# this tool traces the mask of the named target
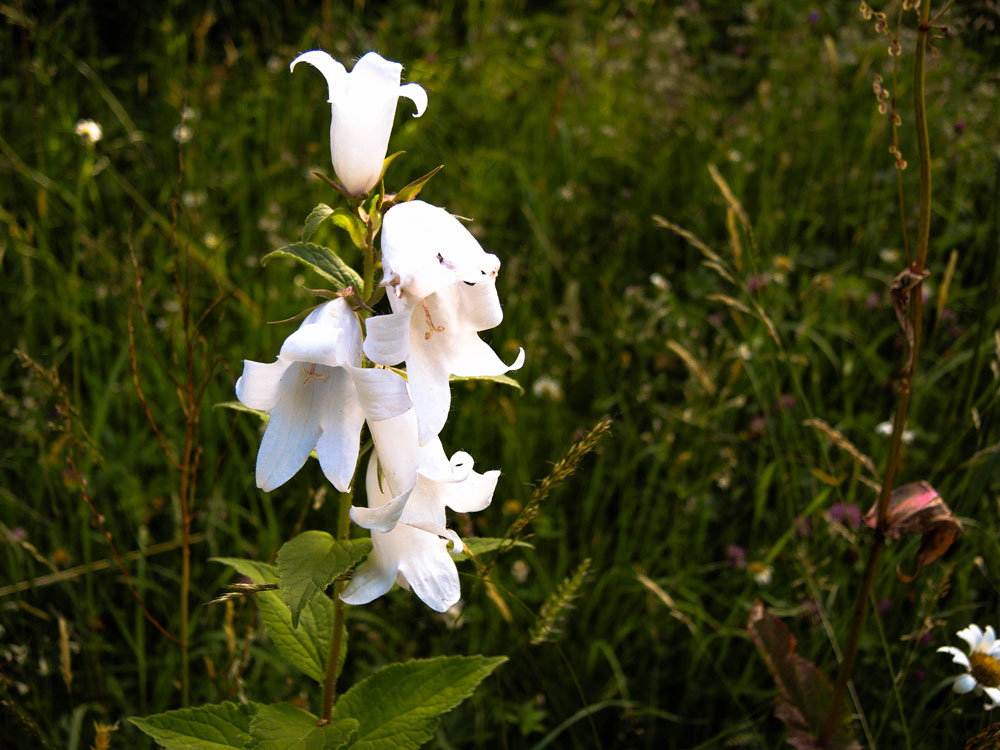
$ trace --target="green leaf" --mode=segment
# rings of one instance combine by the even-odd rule
[[[336,750],[344,746],[356,732],[359,726],[358,721],[352,718],[346,718],[321,727],[316,725],[319,717],[285,702],[263,706],[253,718],[251,725],[251,738],[245,750]]]
[[[343,207],[339,207],[331,216],[331,220],[334,224],[343,229],[348,233],[352,241],[357,248],[363,251],[366,246],[366,239],[367,227],[362,221],[349,210]],[[360,289],[360,280],[355,288]]]
[[[266,264],[269,260],[278,257],[288,257],[307,265],[332,284],[337,290],[352,286],[360,291],[362,284],[362,278],[329,248],[309,243],[294,243],[268,253],[261,261]]]
[[[259,609],[270,638],[284,658],[305,674],[322,684],[325,677],[334,617],[334,603],[325,596],[314,597],[301,613],[298,628],[293,627],[291,611],[281,597],[279,591],[264,591],[256,595]],[[237,558],[211,558],[215,561],[231,566],[241,574],[250,578],[256,583],[274,583],[278,581],[277,567],[268,564]]]
[[[225,702],[169,711],[144,717],[134,717],[130,719],[133,724],[167,750],[221,750],[231,748],[243,748],[250,737],[251,718],[264,706],[257,703],[240,704],[232,702]]]
[[[360,728],[350,748],[358,750],[414,750],[433,737],[440,715],[454,708],[472,693],[481,681],[507,658],[476,656],[447,656],[390,665],[381,669],[353,687],[338,699],[334,709],[333,719],[357,718]]]
[[[451,376],[449,380],[453,382],[468,381],[490,381],[506,385],[515,388],[523,395],[524,389],[518,381],[506,375],[499,375],[475,376],[462,376],[464,377]]]
[[[500,549],[505,543],[512,547],[520,547],[534,549],[533,545],[524,541],[517,541],[505,540],[501,538],[489,538],[469,537],[462,540],[465,545],[471,551],[472,555],[478,557],[485,553]],[[470,559],[470,555],[466,551],[452,557],[456,562],[464,560]]]
[[[393,200],[396,204],[410,201],[416,198],[420,192],[430,179],[443,169],[444,165],[440,165],[428,173],[408,184],[398,192]]]
[[[334,209],[324,203],[320,203],[310,212],[305,221],[302,237],[303,242],[309,242],[310,240],[324,220],[334,213]]]
[[[283,601],[290,609],[293,627],[298,627],[300,613],[316,594],[324,591],[337,577],[352,568],[371,548],[371,539],[363,539],[338,541],[329,534],[321,531],[305,531],[282,546],[277,555],[277,568],[279,588]]]

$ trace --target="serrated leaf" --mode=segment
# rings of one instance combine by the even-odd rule
[[[366,238],[367,228],[361,220],[346,208],[340,207],[334,211],[331,216],[331,220],[334,224],[347,232],[355,246],[360,250],[364,250],[366,243]],[[354,287],[360,289],[360,281]]]
[[[261,261],[266,264],[270,259],[285,257],[294,259],[310,267],[333,285],[337,290],[352,286],[356,289],[361,289],[362,279],[357,273],[329,248],[304,242],[291,244],[268,253]]]
[[[148,716],[129,719],[133,724],[167,750],[222,750],[232,748],[243,748],[250,737],[251,720],[255,713],[262,708],[262,704],[254,703],[240,704],[231,702],[173,710]]]
[[[516,389],[523,395],[524,389],[518,381],[506,375],[499,375],[473,376],[450,376],[449,380],[453,382],[468,381],[491,381],[512,387]]]
[[[414,750],[433,737],[440,715],[454,708],[474,692],[479,683],[507,659],[503,657],[447,656],[390,665],[381,669],[353,687],[338,699],[334,709],[333,720],[356,718],[360,728],[350,747],[356,750]]]
[[[249,743],[245,746],[246,750],[336,750],[346,745],[357,730],[359,725],[358,721],[352,718],[346,718],[321,727],[316,725],[319,717],[285,702],[263,706],[253,718],[250,729],[251,737]]]
[[[510,547],[520,547],[534,549],[533,545],[524,541],[515,541],[505,540],[502,538],[489,538],[469,537],[462,540],[465,546],[471,551],[472,555],[477,557],[488,552],[494,551],[501,548],[505,543],[510,545]],[[452,557],[457,562],[469,559],[470,555],[464,551],[461,553]]]
[[[427,183],[434,176],[445,166],[440,165],[428,173],[408,184],[398,192],[393,200],[394,203],[401,203],[410,201],[416,198]]]
[[[284,658],[305,674],[322,684],[325,678],[331,637],[333,631],[334,603],[325,596],[314,597],[301,613],[298,628],[293,627],[291,611],[281,597],[280,590],[260,592],[256,596],[259,609],[270,638]],[[278,582],[277,567],[267,564],[239,558],[212,558],[212,560],[231,566],[241,574],[250,578],[255,583],[274,583]]]
[[[325,220],[334,213],[334,209],[324,203],[320,203],[310,212],[305,221],[302,237],[303,242],[309,242],[321,224]]]
[[[277,569],[279,588],[283,602],[290,608],[292,627],[298,627],[300,613],[316,594],[322,592],[340,575],[346,572],[371,550],[371,539],[336,540],[330,534],[320,531],[305,531],[282,546],[277,555]]]

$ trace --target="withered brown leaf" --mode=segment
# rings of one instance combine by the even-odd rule
[[[890,496],[886,537],[897,540],[908,534],[922,534],[922,541],[915,558],[916,567],[912,575],[902,573],[897,565],[897,576],[904,582],[912,582],[923,568],[943,555],[949,548],[962,530],[961,523],[940,496],[936,489],[927,482],[922,480],[896,488]],[[867,513],[864,520],[869,527],[875,528],[877,524],[877,502]]]
[[[795,653],[796,641],[783,622],[765,611],[762,601],[758,599],[752,605],[747,627],[750,635],[773,677],[778,691],[775,701],[775,716],[787,726],[786,742],[798,750],[859,750],[860,746],[853,739],[849,714],[845,713],[839,722],[829,745],[825,749],[818,742],[833,698],[833,686],[826,674],[805,658]]]

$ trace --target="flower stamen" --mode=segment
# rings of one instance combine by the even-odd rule
[[[432,318],[431,313],[425,300],[421,300],[421,304],[424,310],[426,322],[429,330],[424,335],[425,340],[429,340],[434,332],[443,332],[446,330],[444,326],[435,325]]]
[[[304,386],[309,384],[313,379],[323,380],[327,378],[327,375],[316,371],[316,363],[313,363],[308,371],[305,367],[301,368],[302,373],[307,377],[303,384]]]
[[[970,672],[977,682],[984,687],[994,688],[1000,686],[1000,662],[992,656],[981,652],[973,652],[969,657],[971,668]]]

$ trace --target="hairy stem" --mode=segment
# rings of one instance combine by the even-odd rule
[[[836,728],[841,712],[844,691],[850,678],[857,652],[858,644],[875,576],[886,540],[889,502],[900,461],[902,438],[905,427],[922,327],[922,290],[919,281],[910,293],[909,317],[913,328],[913,343],[905,355],[906,359],[900,379],[890,451],[878,500],[876,529],[861,588],[857,595],[843,661],[839,670],[826,720],[820,738],[820,746],[827,746]],[[910,270],[915,273],[922,273],[925,267],[929,238],[931,191],[931,173],[924,86],[927,37],[929,31],[930,3],[926,0],[921,4],[914,64],[914,103],[920,165],[920,197],[918,227],[917,253]]]
[[[345,605],[340,598],[340,594],[345,586],[347,581],[337,581],[334,585],[334,618],[327,669],[324,681],[322,708],[318,724],[322,726],[330,723],[336,693],[336,683],[339,670],[344,631],[344,615]],[[350,517],[349,513],[352,499],[352,493],[348,492],[341,495],[338,519],[338,529],[337,538],[344,541],[349,537],[350,523]]]

